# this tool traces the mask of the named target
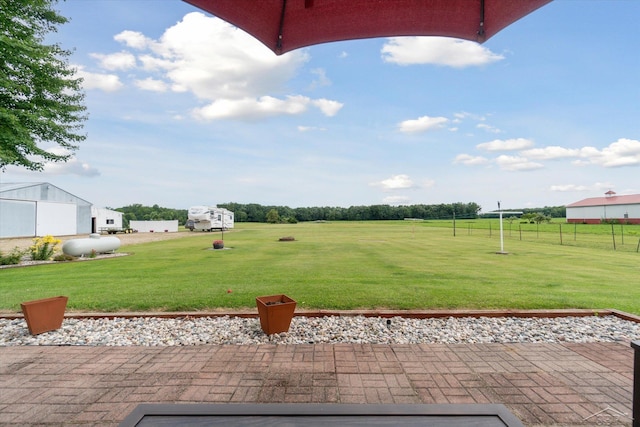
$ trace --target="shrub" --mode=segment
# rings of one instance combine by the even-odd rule
[[[19,264],[25,252],[24,250],[20,250],[18,247],[14,247],[7,255],[3,255],[0,251],[0,265],[14,265]]]
[[[55,261],[62,262],[69,261],[73,261],[77,258],[76,257],[66,254],[62,253],[57,255],[52,259]]]
[[[45,236],[40,238],[34,238],[33,240],[34,244],[29,248],[32,260],[49,260],[61,242],[59,239],[57,239],[50,235]]]
[[[619,224],[619,220],[617,219],[613,219],[601,218],[601,223],[604,224],[608,224],[615,225]]]

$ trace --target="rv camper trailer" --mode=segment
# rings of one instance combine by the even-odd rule
[[[225,230],[234,228],[234,213],[224,208],[205,206],[191,206],[188,211],[188,220],[193,221],[193,230],[202,231]]]

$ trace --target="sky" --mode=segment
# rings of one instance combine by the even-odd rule
[[[10,167],[0,174],[1,182],[48,182],[100,207],[116,208],[138,203],[177,209],[231,202],[294,207],[478,203],[484,212],[496,210],[498,200],[504,210],[564,205],[613,190],[619,195],[640,193],[640,34],[637,30],[640,0],[556,0],[502,30],[482,45],[457,39],[437,37],[380,38],[330,43],[300,49],[278,56],[243,31],[180,0],[69,0],[56,4],[56,10],[71,20],[47,39],[73,51],[69,63],[83,79],[89,117],[83,131],[87,137],[67,163],[47,164],[41,173]]]

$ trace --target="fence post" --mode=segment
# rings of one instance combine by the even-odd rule
[[[632,405],[632,409],[633,427],[640,427],[640,419],[638,419],[640,416],[640,341],[632,341],[631,346],[634,350],[634,366],[633,370],[634,374],[633,384]]]
[[[453,235],[455,238],[456,234],[456,225],[455,210],[453,213]]]
[[[560,244],[563,245],[562,234],[562,225],[560,222],[559,226],[560,238]]]
[[[613,244],[613,249],[616,250],[615,234],[614,229],[614,225],[615,224],[611,223],[611,228]]]

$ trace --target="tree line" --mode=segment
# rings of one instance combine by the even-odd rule
[[[379,205],[342,207],[305,207],[293,208],[286,206],[263,205],[254,203],[244,204],[231,202],[217,205],[234,212],[234,221],[239,222],[274,222],[275,217],[280,222],[317,221],[401,220],[406,218],[427,219],[443,219],[452,218],[454,214],[458,218],[477,218],[481,207],[475,203],[462,203],[427,205],[422,204],[406,206]],[[188,215],[188,209],[174,209],[161,207],[156,204],[150,207],[139,204],[135,204],[114,209],[124,214],[123,219],[126,227],[130,220],[178,220],[182,225],[186,222]]]
[[[540,214],[552,218],[566,218],[566,206],[546,206],[542,208],[531,208],[519,209],[525,214]]]
[[[114,208],[108,208],[123,213],[123,227],[129,227],[130,221],[146,221],[169,220],[178,220],[180,225],[184,225],[187,221],[188,209],[174,209],[161,207],[156,204],[152,206],[144,206],[140,204],[134,204],[128,206],[112,209]]]
[[[456,217],[463,218],[477,218],[480,207],[477,203],[462,203],[427,205],[423,204],[403,206],[378,205],[341,207],[305,207],[291,208],[287,206],[267,206],[256,204],[227,203],[218,205],[234,212],[236,222],[273,222],[275,216],[273,212],[277,212],[277,216],[281,222],[312,221],[350,221],[373,220],[401,220],[406,218],[427,219],[437,219],[452,218],[455,212]]]
[[[315,221],[357,221],[380,220],[401,220],[408,218],[427,220],[446,219],[478,219],[481,207],[475,202],[465,203],[439,204],[428,205],[421,204],[402,206],[378,205],[342,207],[303,207],[293,208],[286,206],[264,205],[252,203],[246,204],[231,202],[217,205],[234,212],[234,222],[282,222]],[[124,226],[128,226],[130,220],[178,220],[182,226],[186,223],[188,215],[188,209],[174,209],[161,207],[156,204],[150,207],[139,204],[131,205],[114,209],[123,213]],[[525,214],[539,214],[549,217],[565,217],[567,211],[563,206],[532,209],[519,209]]]

